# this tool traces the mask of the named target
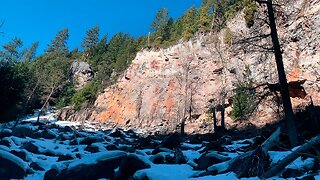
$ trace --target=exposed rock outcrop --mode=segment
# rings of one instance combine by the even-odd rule
[[[76,83],[75,82],[75,87],[76,89],[80,89],[82,88],[89,82],[93,79],[94,75],[94,74],[89,64],[85,62],[78,61],[74,61],[76,62],[73,62],[70,68],[70,72],[73,79]]]
[[[199,35],[187,42],[181,43],[166,49],[150,50],[143,50],[139,52],[128,69],[116,84],[106,89],[99,95],[92,108],[67,117],[67,119],[78,120],[85,118],[92,121],[107,122],[111,121],[119,125],[123,125],[133,128],[147,128],[161,132],[169,130],[173,131],[177,129],[182,119],[191,115],[192,122],[187,121],[186,132],[201,132],[203,128],[212,129],[211,122],[207,117],[206,113],[212,103],[218,107],[221,103],[221,94],[226,94],[226,102],[232,99],[235,86],[238,80],[242,80],[245,68],[249,66],[254,83],[258,86],[262,84],[266,85],[256,89],[262,94],[270,91],[266,84],[276,84],[278,80],[274,56],[270,50],[271,42],[270,38],[262,38],[269,33],[269,27],[265,22],[266,14],[262,11],[266,8],[262,6],[254,26],[248,30],[242,13],[226,24],[234,36],[232,46],[224,42],[224,31],[214,35]],[[278,32],[281,39],[285,67],[291,89],[292,100],[294,107],[306,105],[311,95],[315,104],[320,104],[319,90],[320,86],[320,37],[320,2],[316,0],[296,0],[281,0],[277,8],[281,14],[277,13]],[[277,109],[279,109],[274,94],[264,98],[256,109],[256,113],[250,121],[253,125],[260,126],[280,118]],[[226,122],[229,127],[234,123],[230,116],[231,108],[230,106],[226,108]]]

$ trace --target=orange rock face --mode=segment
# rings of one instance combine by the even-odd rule
[[[237,81],[245,80],[244,73],[245,67],[249,67],[251,71],[251,77],[255,85],[270,83],[275,85],[278,81],[277,74],[273,53],[269,54],[262,51],[257,51],[247,44],[243,45],[235,43],[231,46],[223,43],[224,31],[214,36],[199,36],[187,42],[178,44],[167,49],[145,50],[139,52],[130,66],[116,84],[106,89],[97,99],[93,107],[86,111],[73,115],[73,119],[78,120],[84,117],[89,120],[103,122],[112,122],[137,128],[152,128],[156,130],[162,130],[173,131],[177,129],[181,121],[188,113],[184,112],[191,110],[192,122],[187,122],[186,132],[201,132],[200,126],[212,123],[206,116],[211,105],[220,106],[222,101],[221,94],[226,93],[225,101],[232,99]],[[289,83],[293,106],[297,107],[308,104],[310,96],[318,106],[320,102],[320,39],[315,37],[320,37],[320,21],[319,2],[311,6],[303,6],[305,14],[310,18],[290,16],[284,23],[279,19],[278,29],[283,47],[283,59]],[[259,126],[279,120],[277,99],[273,94],[264,98],[257,108],[256,114],[249,119],[250,123]],[[267,26],[263,26],[257,21],[252,29],[247,29],[242,16],[238,16],[228,23],[229,29],[235,34],[235,42],[251,37],[253,32],[269,32]],[[297,0],[292,8],[285,8],[287,14],[298,14],[302,7],[304,0]],[[226,108],[226,119],[227,127],[231,127],[236,123],[230,118],[232,108],[229,104]],[[262,86],[258,91],[262,94],[269,90]],[[308,27],[301,26],[310,20]]]

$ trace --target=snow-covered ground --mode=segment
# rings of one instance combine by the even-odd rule
[[[192,144],[188,141],[181,142],[180,150],[165,143],[168,138],[161,139],[153,137],[145,138],[141,137],[142,134],[134,131],[125,131],[117,129],[108,130],[100,126],[98,127],[93,124],[87,123],[60,121],[54,119],[53,112],[41,117],[40,125],[36,123],[37,118],[35,115],[26,117],[16,128],[11,130],[10,127],[14,124],[13,122],[6,125],[0,124],[0,158],[0,177],[4,173],[10,173],[8,166],[18,168],[20,173],[25,173],[24,179],[49,179],[53,177],[71,177],[67,176],[59,176],[58,173],[85,173],[93,173],[92,168],[96,165],[110,167],[110,169],[100,170],[96,172],[110,171],[108,175],[87,176],[85,177],[113,178],[122,177],[140,179],[164,180],[189,179],[198,179],[202,180],[213,179],[238,179],[235,173],[226,173],[224,174],[197,176],[205,171],[212,163],[210,158],[217,157],[222,160],[227,160],[242,154],[241,148],[249,146],[255,142],[251,139],[232,142],[223,146],[225,150],[224,152],[212,150],[205,151],[206,143]],[[307,169],[311,169],[314,163],[313,159],[309,158],[304,159],[298,158],[286,168],[296,169],[303,172]],[[271,165],[276,163],[290,153],[290,151],[270,151]],[[282,179],[281,174],[270,179]],[[258,177],[242,178],[243,179],[259,179]],[[320,179],[320,175],[315,175],[314,179]],[[128,157],[135,157],[133,163]],[[304,177],[308,173],[303,173],[299,177]],[[132,168],[136,170],[131,171]]]

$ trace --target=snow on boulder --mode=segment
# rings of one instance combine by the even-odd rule
[[[26,175],[26,171],[29,165],[20,158],[6,151],[0,149],[0,177],[4,179],[13,179],[11,178],[17,179],[21,179]]]
[[[62,169],[59,173],[59,170],[49,169],[51,170],[47,171],[44,179],[95,179],[106,178],[110,179],[114,177],[115,169],[119,167],[120,163],[127,155],[127,153],[120,151],[107,151],[105,152],[101,152],[87,155],[80,159],[75,160],[71,163],[70,163],[68,168]]]

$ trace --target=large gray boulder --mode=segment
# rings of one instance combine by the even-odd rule
[[[73,62],[70,68],[71,75],[75,83],[75,87],[76,89],[80,89],[84,87],[88,82],[92,81],[92,80],[94,77],[94,73],[91,68],[89,64],[85,62],[80,61],[77,61]]]

